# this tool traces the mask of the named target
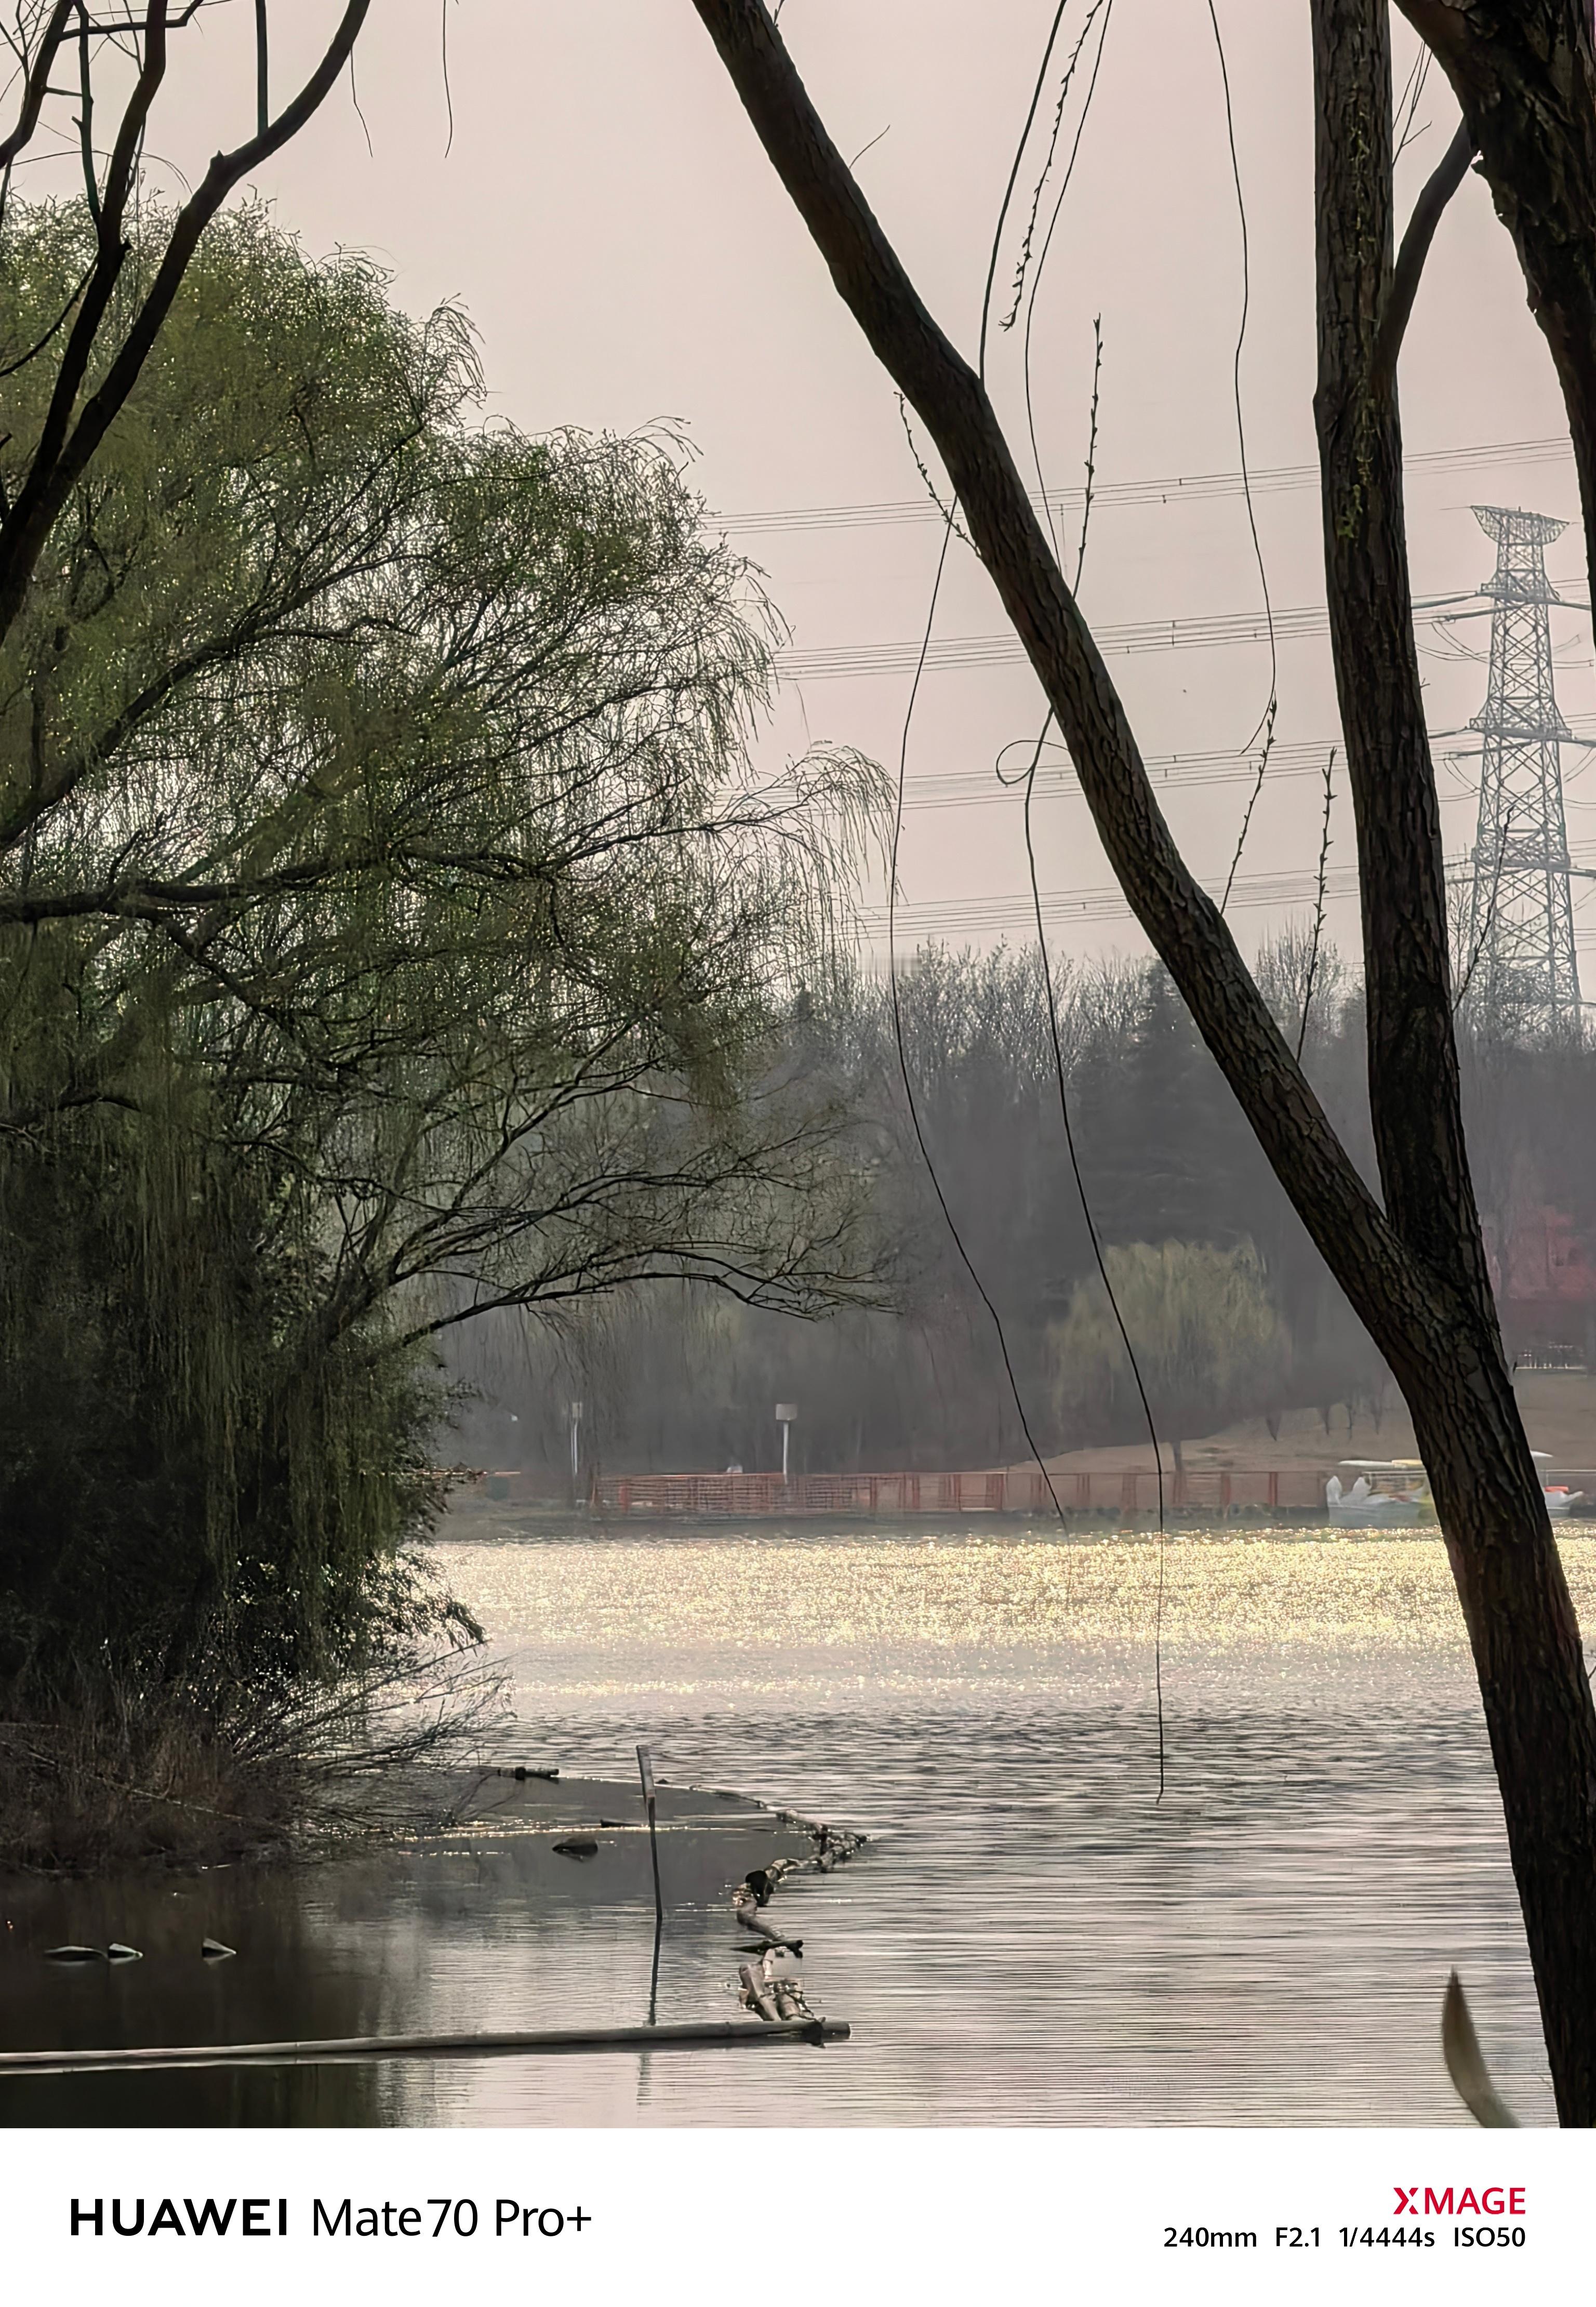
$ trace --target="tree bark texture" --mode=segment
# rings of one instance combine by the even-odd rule
[[[1402,448],[1394,391],[1374,386],[1375,350],[1391,288],[1393,233],[1388,43],[1383,0],[1311,0],[1315,66],[1317,382],[1315,400],[1331,638],[1358,837],[1372,1123],[1386,1210],[1404,1241],[1445,1274],[1457,1268],[1482,1291],[1486,1271],[1464,1144],[1453,1016],[1441,828],[1412,628],[1403,495]]]
[[[1358,838],[1369,1033],[1370,1107],[1386,1210],[1406,1244],[1439,1279],[1454,1304],[1444,1331],[1453,1373],[1407,1391],[1473,1649],[1564,2122],[1596,2122],[1596,1725],[1574,1615],[1502,1350],[1468,1167],[1454,1032],[1440,823],[1412,623],[1398,403],[1380,341],[1394,295],[1390,53],[1386,0],[1313,0],[1318,377],[1316,400],[1332,644]]]
[[[1596,602],[1596,47],[1590,0],[1398,0],[1398,4],[1446,71],[1475,145],[1499,216],[1514,241],[1527,286],[1530,306],[1547,339],[1565,399],[1576,460],[1588,562]]]
[[[1332,620],[1356,789],[1369,972],[1371,1085],[1385,1210],[1342,1147],[1247,971],[1225,922],[1183,862],[1159,810],[1120,700],[1042,531],[983,385],[927,312],[819,120],[761,0],[693,0],[760,139],[871,346],[937,442],[969,532],[1059,722],[1113,870],[1317,1247],[1389,1363],[1412,1409],[1463,1599],[1501,1784],[1563,2123],[1596,2123],[1596,1723],[1575,1618],[1501,1351],[1463,1148],[1452,1031],[1440,841],[1411,628],[1395,416],[1368,406],[1367,376],[1390,269],[1389,64],[1367,104],[1385,107],[1379,135],[1335,183],[1360,210],[1349,253],[1334,254],[1319,412],[1334,468],[1325,483]],[[1333,40],[1356,30],[1364,72],[1378,72],[1365,17],[1381,0],[1317,0],[1316,30]],[[1368,126],[1320,97],[1326,143]]]

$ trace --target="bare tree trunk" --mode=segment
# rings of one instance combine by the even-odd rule
[[[931,431],[958,496],[965,525],[1053,708],[1114,871],[1300,1216],[1403,1386],[1432,1479],[1480,1676],[1563,2123],[1596,2123],[1596,1720],[1573,1612],[1500,1346],[1463,1145],[1453,1033],[1438,823],[1412,644],[1402,516],[1400,444],[1392,395],[1370,392],[1369,373],[1390,273],[1389,70],[1382,0],[1314,0],[1320,127],[1321,224],[1321,424],[1332,622],[1359,823],[1370,1026],[1370,1087],[1386,1208],[1375,1199],[1341,1145],[1245,968],[1226,923],[1185,866],[1162,818],[1120,701],[1037,522],[983,386],[931,320],[820,123],[761,0],[694,0],[761,141],[873,349]]]
[[[1588,562],[1596,601],[1596,46],[1589,0],[1416,0],[1397,3],[1447,73],[1503,223],[1514,241],[1535,318],[1546,337],[1565,399],[1578,470]]]
[[[1450,1287],[1452,1382],[1436,1367],[1418,1376],[1399,1368],[1432,1485],[1475,1657],[1564,2122],[1596,2122],[1596,1729],[1574,1615],[1501,1347],[1464,1145],[1451,997],[1441,834],[1412,628],[1403,502],[1401,437],[1394,381],[1377,358],[1380,330],[1392,294],[1392,174],[1389,23],[1386,0],[1312,0],[1316,109],[1316,194],[1319,372],[1316,399],[1332,642],[1360,850],[1372,1118],[1386,1210],[1407,1243]]]

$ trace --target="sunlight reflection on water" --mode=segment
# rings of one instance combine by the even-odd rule
[[[76,2123],[1461,2123],[1437,2052],[1440,1991],[1454,1963],[1463,1971],[1498,2084],[1525,2122],[1551,2120],[1534,2003],[1478,1702],[1443,1551],[1437,1537],[1282,1531],[1171,1536],[1163,1551],[1163,1651],[1168,1788],[1159,1803],[1152,1662],[1160,1550],[1150,1539],[948,1526],[888,1534],[785,1527],[557,1531],[459,1516],[438,1553],[447,1582],[480,1616],[515,1692],[519,1758],[630,1780],[641,1738],[667,1781],[728,1787],[871,1833],[872,1845],[849,1866],[783,1886],[782,1919],[805,1938],[811,2003],[855,2028],[837,2049],[293,2069],[13,2085],[0,2092],[0,2120]],[[7,2039],[74,2042],[254,2039],[406,2029],[638,2023],[646,2012],[653,1909],[642,1864],[624,1898],[578,1867],[536,1896],[513,1844],[469,1835],[286,1877],[227,1871],[185,1883],[52,1890],[47,1924],[56,1937],[150,1944],[145,1964],[68,1975],[13,1960]],[[723,2018],[734,2012],[735,1932],[720,1891],[668,1882],[659,2017]],[[1561,1542],[1582,1616],[1596,1610],[1596,1540],[1573,1531]],[[203,1928],[242,1951],[211,1974],[181,1952]]]
[[[1437,1536],[1283,1531],[1171,1536],[1163,1548],[1163,1644],[1169,1786],[1158,1805],[1151,1664],[1160,1549],[1148,1538],[1086,1539],[953,1528],[896,1535],[703,1530],[451,1544],[447,1575],[481,1615],[512,1675],[521,1720],[572,1766],[620,1768],[633,1734],[653,1736],[674,1776],[733,1784],[871,1831],[879,1847],[843,1874],[798,1884],[817,2004],[856,2022],[847,2053],[772,2077],[656,2073],[646,2106],[583,2096],[592,2121],[1446,2123],[1459,2119],[1436,2049],[1440,1985],[1454,1961],[1469,1980],[1499,2076],[1525,2120],[1550,2119],[1536,2013],[1472,1676],[1444,1551]],[[465,2119],[553,2118],[543,2088],[521,2075],[441,2093]],[[1566,1532],[1562,1550],[1583,1617],[1596,1606],[1596,1539]]]
[[[1154,1633],[1161,1549],[1151,1537],[1065,1542],[1046,1536],[994,1537],[962,1531],[897,1538],[657,1531],[539,1544],[531,1574],[524,1544],[451,1544],[442,1557],[450,1582],[491,1623],[497,1643],[614,1652],[629,1664],[672,1651],[758,1652],[779,1678],[790,1651],[897,1650],[922,1645],[973,1663],[991,1651],[1146,1642]],[[1254,1651],[1261,1642],[1374,1653],[1461,1651],[1464,1637],[1442,1545],[1435,1535],[1371,1537],[1261,1531],[1243,1536],[1172,1533],[1163,1547],[1163,1635],[1168,1648]],[[1562,1543],[1577,1599],[1596,1585],[1596,1539],[1575,1535]]]

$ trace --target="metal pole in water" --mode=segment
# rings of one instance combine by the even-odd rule
[[[649,1832],[656,1924],[662,1925],[664,1913],[657,1849],[656,1805],[656,1788],[649,1749],[640,1744],[636,1750]]]
[[[662,1937],[663,1916],[656,1911],[656,1927],[653,1943],[648,2019],[649,2028],[656,2026],[657,1990]]]
[[[656,1924],[653,1945],[648,2022],[651,2028],[656,2022],[657,1987],[663,1927],[663,1906],[657,1851],[655,1785],[649,1748],[640,1745],[636,1749],[649,1831],[656,1911]]]

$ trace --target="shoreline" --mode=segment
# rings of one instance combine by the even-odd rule
[[[1054,1515],[1032,1510],[926,1509],[897,1513],[815,1509],[755,1514],[739,1511],[634,1509],[625,1514],[587,1507],[553,1505],[475,1507],[452,1511],[433,1533],[434,1542],[468,1544],[505,1536],[549,1537],[648,1536],[695,1531],[757,1531],[761,1534],[813,1537],[828,1531],[899,1537],[932,1529],[937,1536],[1034,1535],[1037,1542],[1063,1539],[1157,1540],[1158,1525],[1144,1508],[1130,1521],[1111,1507]],[[1317,1536],[1331,1539],[1437,1539],[1440,1534],[1437,1521],[1400,1525],[1343,1528],[1326,1522],[1322,1510],[1233,1506],[1227,1509],[1189,1507],[1166,1514],[1164,1535]],[[1561,1525],[1584,1530],[1596,1517],[1596,1512],[1568,1516]]]

